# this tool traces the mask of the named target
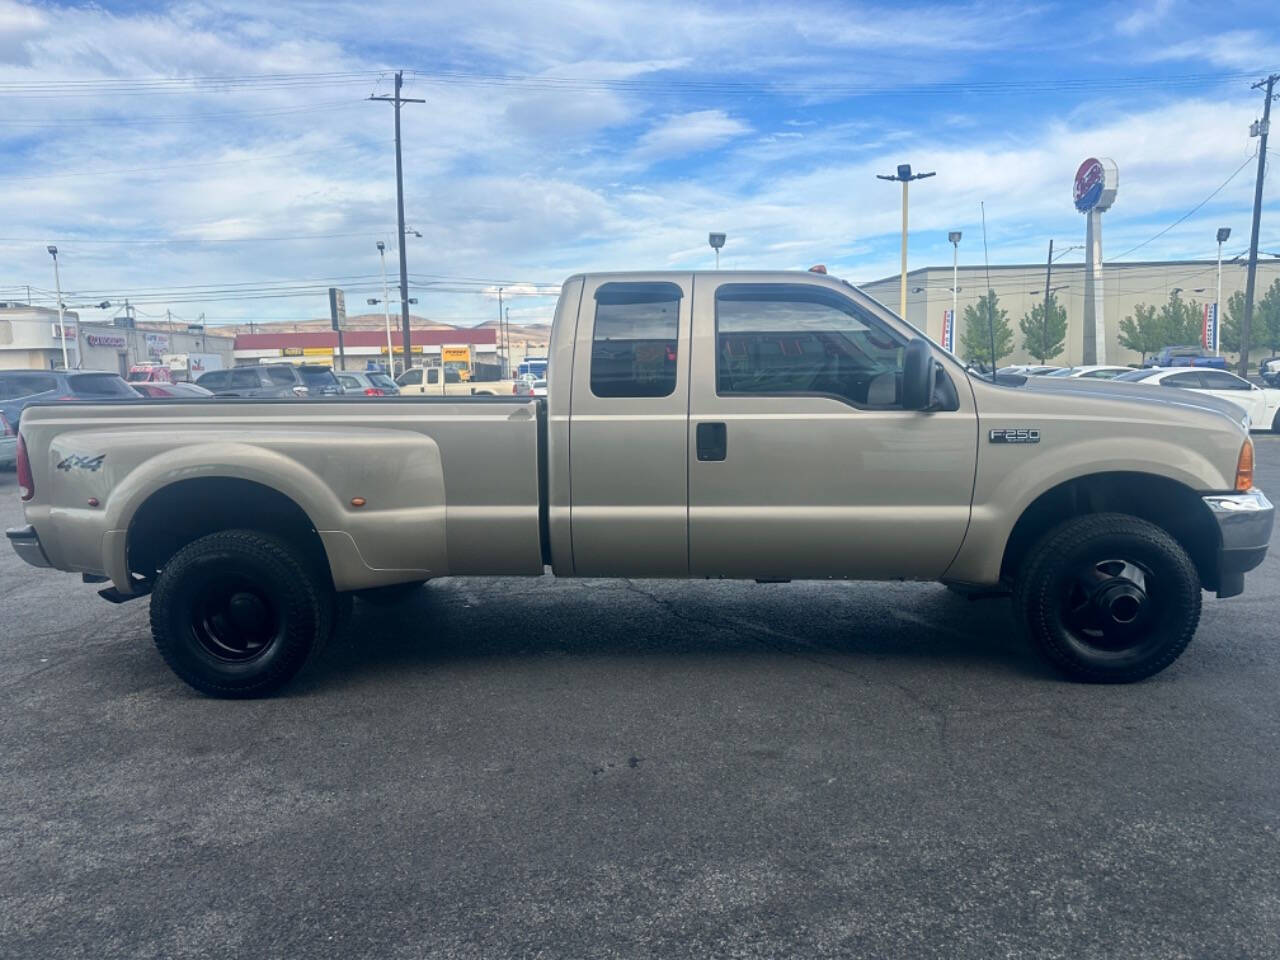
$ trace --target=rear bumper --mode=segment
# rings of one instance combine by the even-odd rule
[[[37,567],[48,568],[52,566],[44,551],[34,527],[28,525],[20,528],[11,528],[6,530],[6,536],[17,555],[29,565]]]
[[[1262,491],[1254,489],[1244,493],[1204,496],[1203,500],[1217,523],[1221,534],[1221,547],[1218,554],[1219,587],[1217,593],[1219,597],[1235,596],[1243,591],[1243,575],[1263,562],[1270,542],[1274,521],[1274,507]]]

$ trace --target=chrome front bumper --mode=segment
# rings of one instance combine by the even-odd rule
[[[1218,556],[1219,587],[1216,594],[1220,597],[1235,596],[1243,591],[1243,574],[1263,563],[1270,542],[1274,521],[1274,506],[1260,490],[1253,489],[1245,493],[1209,495],[1202,497],[1217,523],[1221,534],[1221,545]]]
[[[6,535],[16,554],[28,564],[37,567],[48,568],[52,566],[44,552],[37,533],[31,525],[19,528],[11,528],[6,530]]]

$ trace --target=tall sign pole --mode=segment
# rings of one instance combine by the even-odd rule
[[[378,100],[392,103],[394,108],[395,146],[399,248],[401,314],[402,320],[402,364],[405,371],[410,370],[411,356],[411,338],[407,281],[407,271],[402,153],[401,146],[401,106],[406,103],[425,103],[423,99],[402,98],[403,70],[397,70],[394,80],[394,96],[370,96],[369,100]]]
[[[1076,172],[1073,190],[1073,199],[1076,209],[1087,216],[1086,235],[1086,257],[1082,365],[1106,364],[1106,337],[1102,247],[1102,215],[1113,203],[1118,189],[1118,171],[1115,163],[1108,159],[1089,158],[1082,163]]]
[[[1250,135],[1260,137],[1249,255],[1246,284],[1244,310],[1240,333],[1240,356],[1238,372],[1243,378],[1247,376],[1256,279],[1257,256],[1269,126],[1269,117],[1274,87],[1280,75],[1272,74],[1264,80],[1254,84],[1253,90],[1265,86],[1265,98],[1262,122],[1253,124]]]
[[[1217,263],[1217,281],[1215,301],[1215,335],[1214,350],[1215,356],[1220,355],[1220,347],[1222,316],[1221,300],[1222,294],[1222,245],[1230,237],[1231,227],[1218,228],[1217,235],[1218,250]]]

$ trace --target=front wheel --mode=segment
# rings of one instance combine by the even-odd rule
[[[1014,592],[1015,608],[1033,643],[1053,665],[1073,680],[1100,683],[1127,683],[1150,677],[1174,662],[1194,636],[1201,610],[1201,586],[1195,566],[1180,544],[1160,527],[1136,517],[1112,513],[1071,518],[1044,536],[1024,559]]]
[[[322,645],[332,630],[335,607],[328,585],[294,548],[278,538],[247,530],[229,530],[202,537],[179,550],[162,566],[151,597],[151,624],[155,645],[172,670],[193,688],[214,697],[243,698],[267,695],[287,684]]]

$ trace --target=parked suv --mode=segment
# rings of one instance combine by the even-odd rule
[[[54,370],[0,370],[0,413],[15,431],[23,410],[32,403],[56,400],[140,400],[139,395],[118,374],[104,371]]]
[[[221,397],[280,398],[279,397],[331,396],[343,394],[343,390],[330,366],[278,363],[210,371],[200,376],[195,383]]]

